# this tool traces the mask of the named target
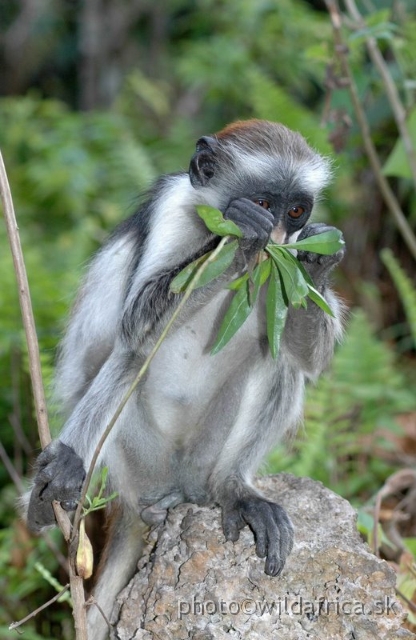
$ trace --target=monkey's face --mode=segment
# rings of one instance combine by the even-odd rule
[[[330,179],[329,162],[313,151],[300,135],[279,124],[256,120],[233,124],[212,137],[205,136],[199,140],[190,167],[190,179],[194,188],[204,190],[212,204],[224,211],[234,199],[246,198],[273,214],[274,226],[271,236],[272,240],[280,244],[287,243],[291,237],[302,229],[310,218],[314,202],[320,191]]]
[[[312,212],[314,200],[312,195],[297,188],[289,189],[287,184],[270,184],[263,186],[264,192],[260,196],[258,191],[248,191],[244,196],[266,210],[272,213],[274,220],[274,227],[271,235],[271,239],[278,244],[286,244],[295,233],[300,231],[306,224]]]

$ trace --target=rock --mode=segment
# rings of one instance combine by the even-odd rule
[[[264,574],[264,561],[255,555],[252,532],[246,527],[241,533],[238,543],[225,542],[221,527],[220,510],[216,507],[199,507],[185,503],[171,510],[164,525],[151,532],[137,573],[118,598],[118,637],[122,640],[205,640],[230,639],[341,640],[410,640],[416,636],[401,627],[404,615],[400,604],[395,595],[395,574],[388,564],[373,555],[356,530],[356,515],[349,503],[313,480],[282,474],[257,480],[257,485],[269,499],[277,501],[287,509],[295,527],[295,544],[281,577],[273,578]]]

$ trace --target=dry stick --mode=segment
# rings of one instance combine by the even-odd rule
[[[4,211],[4,215],[14,264],[19,294],[19,299],[28,348],[29,366],[40,439],[43,448],[49,444],[51,439],[48,421],[39,354],[39,349],[27,276],[13,204],[11,193],[2,156],[0,152],[0,188]],[[87,640],[85,601],[82,578],[76,575],[74,560],[70,558],[70,568],[69,572],[76,633],[77,640]],[[56,518],[66,540],[70,538],[71,525],[68,516],[61,508],[58,503],[54,502],[54,507]]]
[[[0,457],[8,473],[16,487],[20,495],[24,493],[24,486],[22,480],[14,467],[12,462],[9,457],[0,439]]]
[[[32,308],[26,271],[21,246],[18,227],[14,212],[13,203],[1,152],[0,154],[0,184],[6,224],[19,291],[19,297],[29,356],[29,366],[38,426],[41,444],[43,449],[51,442],[51,438],[49,429],[39,356],[39,349]]]
[[[67,584],[62,590],[51,599],[40,607],[35,610],[30,614],[21,620],[13,623],[9,626],[9,630],[13,630],[17,628],[29,620],[34,617],[40,612],[52,604],[60,598],[69,588],[69,584]]]
[[[331,0],[325,0],[331,19],[334,34],[335,50],[340,62],[342,72],[348,80],[348,85],[356,116],[363,138],[364,146],[380,190],[396,224],[402,235],[412,255],[416,259],[416,237],[407,221],[395,196],[382,172],[381,166],[376,149],[372,141],[371,136],[370,128],[360,101],[356,85],[347,59],[348,49],[342,38],[341,31],[342,22],[340,13],[335,2]]]
[[[400,99],[399,93],[379,48],[376,39],[371,36],[366,36],[365,41],[369,55],[379,72],[383,82],[389,102],[394,114],[395,119],[404,147],[408,159],[415,190],[416,188],[416,154],[406,122],[406,112]],[[357,29],[364,29],[366,25],[355,3],[355,0],[345,0],[345,4],[352,20],[356,22]]]
[[[397,588],[395,590],[397,595],[401,598],[403,599],[403,600],[411,610],[411,611],[416,612],[416,607],[415,603],[410,600]]]
[[[87,607],[96,606],[99,611],[106,624],[110,632],[110,634],[113,628],[111,624],[103,610],[95,598],[91,595],[87,601],[86,604]]]
[[[208,265],[214,261],[222,248],[229,239],[229,236],[224,236],[216,248],[198,269],[188,286],[182,298],[160,336],[119,405],[103,433],[95,449],[83,487],[81,495],[73,521],[73,530],[72,537],[76,538],[80,519],[82,516],[82,509],[95,466],[103,445],[129,399],[145,374],[150,364],[160,347],[171,327],[179,315]]]

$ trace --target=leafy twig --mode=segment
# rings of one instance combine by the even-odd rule
[[[334,315],[323,297],[315,287],[310,275],[290,251],[307,251],[330,256],[343,248],[344,242],[341,231],[333,229],[299,240],[295,244],[280,245],[270,242],[256,257],[257,264],[227,285],[228,289],[234,291],[234,295],[224,315],[211,351],[212,356],[218,353],[234,336],[252,312],[261,287],[267,284],[266,297],[266,313],[267,335],[272,358],[277,358],[281,338],[289,305],[307,307],[307,296],[326,313]],[[209,230],[220,236],[241,237],[241,232],[237,226],[229,220],[225,220],[221,211],[205,205],[196,207],[197,212],[204,221]],[[215,262],[211,260],[203,276],[195,286],[202,286],[217,278],[230,268],[239,243],[235,240],[225,245],[217,254]],[[172,281],[170,287],[173,292],[185,291],[192,276],[210,255],[209,252],[184,268]]]
[[[73,524],[73,538],[75,537],[82,514],[82,510],[86,495],[94,470],[95,466],[103,445],[128,401],[145,374],[150,364],[166,337],[170,329],[182,310],[194,289],[197,285],[205,270],[216,258],[228,240],[228,236],[225,236],[220,242],[216,248],[203,264],[199,268],[190,282],[182,298],[149,355],[116,410],[112,418],[103,433],[95,449],[83,487],[82,493],[75,514]]]
[[[416,237],[411,228],[395,196],[382,172],[381,166],[376,149],[372,141],[369,125],[363,108],[361,104],[357,88],[348,60],[348,48],[344,42],[341,31],[342,23],[341,16],[336,3],[332,0],[325,0],[326,5],[330,16],[333,29],[335,48],[335,52],[339,60],[342,72],[348,81],[348,87],[357,119],[363,138],[364,146],[380,190],[396,224],[402,235],[413,257],[416,259]]]

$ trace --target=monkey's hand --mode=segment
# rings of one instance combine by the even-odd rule
[[[247,524],[253,531],[256,543],[256,553],[261,558],[266,558],[265,567],[265,573],[271,576],[276,576],[280,574],[292,549],[294,532],[292,524],[284,509],[277,504],[257,496],[238,499],[231,507],[223,507],[223,530],[227,540],[236,541],[239,537],[239,531]]]
[[[269,210],[264,208],[248,199],[244,198],[232,200],[224,214],[224,218],[231,220],[239,227],[243,234],[243,238],[240,241],[240,246],[247,258],[249,258],[265,247],[269,240],[274,224],[274,216]]]
[[[345,249],[344,247],[332,255],[322,255],[312,252],[302,251],[298,251],[297,259],[302,262],[316,284],[325,284],[327,276],[334,267],[341,261],[345,254]],[[298,241],[315,235],[334,230],[334,227],[329,226],[324,223],[312,223],[304,227],[297,239]]]
[[[27,517],[28,528],[34,532],[39,532],[43,527],[55,524],[55,517],[52,505],[53,500],[59,501],[64,509],[70,511],[75,509],[81,493],[82,486],[85,476],[85,472],[82,459],[75,453],[73,449],[60,441],[56,440],[46,447],[39,456],[36,464],[37,472],[29,501]]]

